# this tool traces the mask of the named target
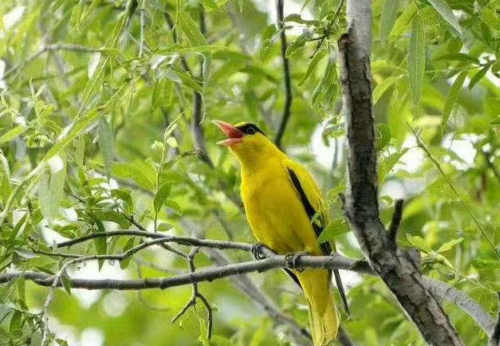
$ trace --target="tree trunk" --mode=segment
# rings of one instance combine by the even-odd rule
[[[399,250],[380,220],[378,206],[377,162],[375,142],[374,116],[372,106],[372,95],[370,64],[371,40],[371,0],[347,0],[348,32],[338,40],[341,70],[341,81],[343,92],[343,101],[348,141],[348,183],[345,207],[346,214],[362,249],[372,267],[380,276],[416,325],[427,343],[434,345],[463,345],[453,326],[434,295],[426,288],[419,270],[419,264],[414,261],[407,252]]]

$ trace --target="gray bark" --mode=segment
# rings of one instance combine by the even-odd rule
[[[372,268],[383,280],[420,331],[427,343],[433,345],[463,345],[437,299],[425,285],[418,266],[407,253],[397,248],[379,218],[377,174],[377,161],[375,143],[374,119],[371,96],[372,92],[370,64],[371,38],[371,0],[347,0],[348,32],[339,39],[339,57],[341,68],[341,78],[348,143],[348,184],[345,209],[348,218],[360,245]]]

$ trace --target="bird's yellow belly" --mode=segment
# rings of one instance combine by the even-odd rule
[[[250,191],[243,191],[242,195],[245,206],[247,217],[254,235],[257,240],[278,253],[285,254],[283,253],[300,252],[305,251],[312,254],[321,254],[314,231],[301,203],[287,178],[288,177],[280,177],[263,181]]]

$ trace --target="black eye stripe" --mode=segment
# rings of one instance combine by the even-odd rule
[[[256,125],[252,124],[246,124],[236,127],[243,132],[247,134],[254,134],[258,132],[264,134],[262,130],[257,127]]]

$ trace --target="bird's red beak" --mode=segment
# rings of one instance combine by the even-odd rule
[[[244,135],[244,133],[240,130],[232,125],[226,122],[219,120],[214,120],[213,123],[221,129],[221,130],[228,138],[224,140],[217,142],[217,144],[225,145],[227,146],[231,146],[233,145],[241,142]]]

